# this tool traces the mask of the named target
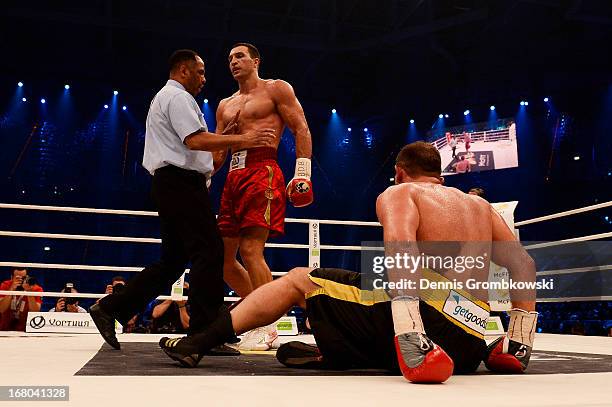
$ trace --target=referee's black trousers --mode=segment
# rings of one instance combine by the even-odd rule
[[[102,309],[114,316],[123,326],[135,315],[144,310],[147,304],[158,295],[168,295],[172,285],[183,273],[190,260],[191,264],[189,275],[190,334],[199,332],[215,319],[223,302],[224,292],[223,267],[223,242],[218,229],[216,219],[211,207],[205,178],[202,174],[172,166],[166,166],[155,171],[152,183],[152,197],[157,207],[161,226],[161,260],[147,267],[130,280],[122,292],[104,297],[99,303]]]

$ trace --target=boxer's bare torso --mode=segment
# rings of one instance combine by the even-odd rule
[[[283,87],[289,86],[287,83],[280,80],[265,80],[261,79],[257,81],[257,86],[245,92],[238,92],[220,102],[218,114],[224,123],[229,123],[236,115],[240,111],[238,119],[238,127],[241,133],[245,133],[255,129],[266,128],[270,128],[275,130],[276,138],[275,147],[277,149],[285,126],[285,122],[278,110],[278,103],[283,103]]]
[[[485,256],[486,270],[488,271],[493,235],[493,214],[490,204],[482,198],[466,194],[457,189],[443,186],[438,183],[426,182],[410,182],[390,187],[379,196],[377,203],[377,214],[383,227],[385,244],[396,242],[417,254],[423,253],[436,256]],[[460,273],[445,269],[436,270],[451,280],[464,281],[470,278],[486,279],[483,273],[477,274],[484,268],[472,267]],[[469,290],[478,297],[485,298],[485,292]]]
[[[397,212],[394,219],[400,221],[408,229],[413,229],[416,225],[414,240],[421,241],[492,241],[491,209],[489,203],[481,198],[466,194],[460,190],[428,182],[411,182],[390,187],[380,195],[379,200],[380,205],[384,205],[384,210]],[[384,228],[393,226],[385,224],[385,213],[378,213]]]

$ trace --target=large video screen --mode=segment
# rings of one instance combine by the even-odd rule
[[[505,119],[490,123],[480,123],[450,128],[444,133],[430,136],[430,141],[440,152],[442,164],[442,175],[446,176],[471,172],[476,172],[518,167],[518,157],[516,125],[513,119]]]

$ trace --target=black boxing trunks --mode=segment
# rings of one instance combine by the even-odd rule
[[[307,315],[318,347],[327,364],[335,368],[380,368],[399,371],[394,342],[394,329],[390,299],[384,290],[360,290],[361,274],[347,270],[328,268],[320,268],[312,271],[308,278],[321,287],[306,295]],[[474,373],[487,351],[484,334],[489,309],[488,305],[474,298],[468,293],[461,290],[437,290],[433,292],[421,291],[420,311],[425,330],[429,338],[443,348],[454,361],[454,374]],[[447,280],[437,273],[425,269],[422,277],[438,281]]]

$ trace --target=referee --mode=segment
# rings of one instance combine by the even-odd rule
[[[215,319],[223,302],[224,292],[223,269],[223,244],[211,206],[207,188],[213,171],[213,161],[211,152],[231,148],[235,150],[257,147],[272,147],[275,132],[270,129],[260,129],[244,134],[237,134],[239,111],[221,135],[209,132],[202,113],[194,97],[201,91],[206,81],[204,62],[198,54],[191,50],[179,50],[173,53],[169,61],[169,79],[166,84],[156,95],[151,103],[147,118],[143,166],[153,175],[151,195],[158,210],[161,229],[161,260],[150,265],[128,282],[125,289],[120,292],[106,296],[90,308],[90,315],[106,342],[116,349],[121,349],[115,334],[114,319],[124,325],[156,296],[168,291],[173,283],[182,275],[188,262],[191,262],[189,301],[191,314],[189,330],[190,335],[199,332]]]

